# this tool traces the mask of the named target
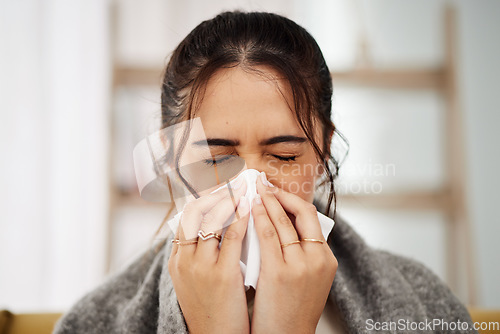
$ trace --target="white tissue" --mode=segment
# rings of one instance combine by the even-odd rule
[[[251,285],[256,290],[258,278],[260,271],[260,248],[256,230],[254,224],[253,216],[250,210],[250,215],[248,223],[247,231],[242,244],[242,251],[240,261],[240,266],[244,279],[245,290],[248,290]],[[247,185],[247,190],[245,196],[248,199],[251,210],[253,197],[257,194],[256,187],[256,182],[260,172],[254,169],[246,169],[236,178],[230,182],[231,186],[241,178],[243,177]],[[326,241],[334,225],[334,221],[321,213],[317,212],[318,217],[322,233]],[[175,215],[172,219],[167,222],[174,234],[176,233],[179,225],[179,221],[183,211]],[[211,192],[213,193],[227,187],[226,184]],[[222,242],[227,227],[224,227],[222,234]]]

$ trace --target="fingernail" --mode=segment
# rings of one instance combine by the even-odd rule
[[[261,172],[261,175],[260,175],[262,183],[263,183],[263,185],[270,187],[274,187],[274,185],[270,182],[269,181],[268,179],[267,181],[267,177],[265,173],[266,172]]]
[[[262,204],[262,200],[260,195],[258,194],[257,194],[254,199],[254,203],[258,205],[261,204]]]
[[[260,175],[261,181],[263,185],[268,186],[269,181],[268,183],[265,172],[261,172]]]
[[[247,198],[245,196],[241,196],[239,201],[238,208],[238,213],[243,216],[247,214],[249,210],[249,207]]]

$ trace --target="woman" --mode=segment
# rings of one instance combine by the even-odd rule
[[[330,208],[335,197],[333,185],[337,164],[330,151],[331,138],[336,130],[331,120],[332,83],[329,70],[315,40],[301,27],[284,17],[267,13],[226,12],[197,26],[176,48],[166,68],[162,89],[162,128],[200,116],[212,154],[238,156],[245,160],[246,166],[263,172],[257,184],[258,194],[251,207],[260,243],[262,258],[257,290],[250,289],[245,293],[239,263],[242,241],[247,226],[250,205],[239,189],[235,189],[240,219],[228,227],[219,250],[217,238],[187,240],[180,228],[175,237],[169,236],[159,251],[152,250],[125,270],[80,300],[57,324],[55,333],[315,333],[319,323],[331,333],[351,333],[408,331],[417,328],[419,332],[447,332],[446,327],[428,323],[438,319],[459,333],[474,333],[468,312],[446,286],[431,272],[420,264],[408,259],[372,249]],[[211,223],[204,215],[216,218],[220,205],[213,205],[222,199],[210,194],[190,202],[184,209],[182,221],[194,224]],[[316,210],[334,217],[336,224],[326,243],[322,241]],[[315,186],[324,176],[323,183],[329,190],[327,200],[315,198]]]

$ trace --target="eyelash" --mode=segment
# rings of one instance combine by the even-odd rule
[[[212,166],[216,166],[214,165],[220,164],[230,159],[231,159],[232,155],[228,155],[223,158],[219,159],[204,159],[204,163],[207,165]],[[286,162],[295,161],[297,157],[298,156],[287,156],[287,157],[276,155],[270,155],[282,161]]]
[[[231,155],[227,155],[222,158],[218,159],[204,159],[204,163],[209,166],[215,166],[215,165],[223,163],[223,162],[228,160],[231,159],[232,156]]]
[[[290,156],[286,157],[275,155],[271,155],[274,157],[282,161],[286,161],[287,162],[292,161],[296,161],[294,160],[298,157],[296,156]]]

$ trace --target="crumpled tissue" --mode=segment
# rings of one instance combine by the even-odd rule
[[[245,290],[248,290],[250,286],[256,289],[260,270],[260,248],[252,214],[250,210],[250,214],[246,234],[243,240],[242,247],[242,251],[240,261],[240,266],[244,279]],[[245,196],[248,199],[251,211],[253,197],[257,195],[256,184],[257,178],[261,172],[254,169],[245,169],[234,179],[230,181],[232,187],[240,178],[244,178],[247,186],[247,190]],[[317,213],[322,233],[326,241],[334,225],[334,220],[317,211]],[[167,222],[174,235],[178,228],[180,220],[183,210]],[[216,192],[223,188],[227,188],[227,183],[213,191],[211,193]],[[223,240],[227,225],[223,230],[221,235]]]

